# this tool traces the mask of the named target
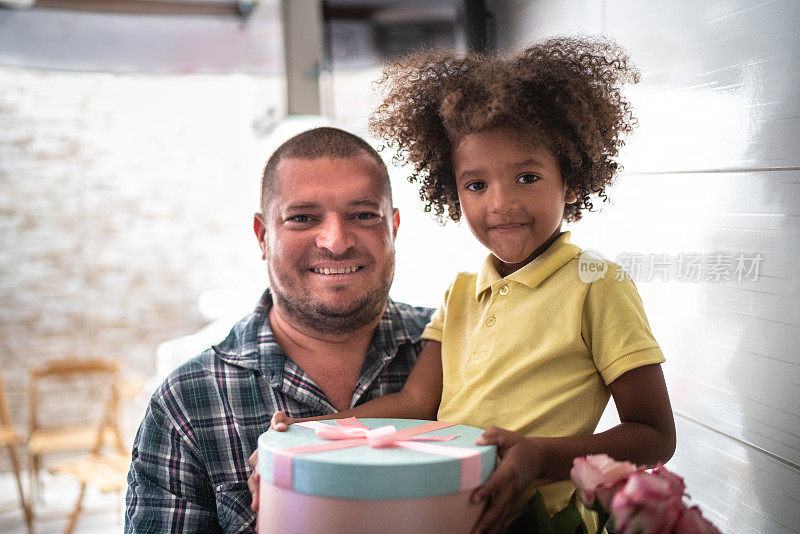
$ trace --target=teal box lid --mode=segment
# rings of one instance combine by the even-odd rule
[[[327,425],[332,429],[352,428],[338,425],[352,424],[363,427],[365,431],[394,426],[401,435],[396,443],[389,446],[372,447],[365,438],[345,439],[328,439],[318,436],[314,429],[292,425],[284,432],[269,430],[258,438],[258,471],[264,481],[304,494],[353,499],[399,499],[428,497],[451,494],[476,487],[484,482],[494,469],[496,460],[496,446],[475,446],[475,441],[484,431],[480,429],[463,425],[454,425],[418,434],[410,439],[407,435],[431,427],[415,428],[424,425],[437,425],[429,421],[406,419],[352,419],[346,420],[333,420],[310,423],[311,426]],[[458,436],[447,441],[421,441],[429,436]],[[319,447],[336,449],[320,452]]]

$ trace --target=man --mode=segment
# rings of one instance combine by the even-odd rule
[[[421,348],[420,336],[432,310],[416,308],[387,299],[394,273],[394,241],[399,224],[399,213],[392,205],[388,173],[378,154],[362,139],[335,128],[318,128],[297,135],[278,148],[268,160],[262,179],[261,212],[254,216],[254,230],[267,265],[270,285],[253,313],[238,323],[224,341],[175,370],[153,396],[135,440],[127,496],[126,532],[207,531],[239,532],[252,530],[256,522],[247,485],[248,458],[257,446],[257,437],[268,428],[272,414],[280,409],[293,418],[330,414],[401,389]]]

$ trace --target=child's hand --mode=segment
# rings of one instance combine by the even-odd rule
[[[295,421],[284,413],[285,412],[279,411],[272,416],[270,428],[280,432],[284,431],[289,427],[287,426],[291,424]]]
[[[486,502],[485,508],[473,529],[473,534],[500,532],[508,515],[515,503],[535,478],[540,474],[542,467],[542,454],[534,442],[517,433],[495,427],[491,427],[476,440],[476,445],[496,445],[501,460],[497,468],[483,485],[474,490],[470,498],[473,503]]]

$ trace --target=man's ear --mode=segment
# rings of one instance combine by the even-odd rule
[[[399,211],[397,208],[393,208],[393,214],[392,218],[393,226],[393,238],[396,238],[397,234],[400,224],[400,218]]]
[[[264,260],[266,259],[266,244],[265,240],[266,226],[262,213],[255,212],[253,220],[253,229],[259,244],[261,251],[261,259]]]

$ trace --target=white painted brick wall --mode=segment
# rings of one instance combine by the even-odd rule
[[[26,430],[28,366],[56,356],[113,356],[121,359],[126,369],[153,374],[156,348],[161,342],[194,332],[206,323],[196,305],[202,291],[263,284],[265,277],[251,229],[252,213],[257,209],[260,170],[273,147],[266,140],[270,125],[284,115],[283,83],[278,76],[126,75],[35,71],[0,66],[0,356],[13,418],[18,430]],[[77,394],[51,406],[49,417],[65,417],[78,410],[84,399]]]

